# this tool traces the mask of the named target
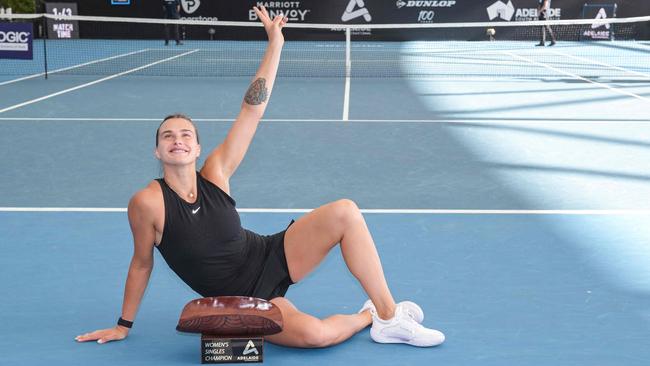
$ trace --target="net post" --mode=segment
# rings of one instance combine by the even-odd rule
[[[44,32],[43,33],[43,47],[44,69],[44,73],[45,79],[48,79],[48,73],[47,52],[47,44],[48,32],[47,19],[44,15],[42,19]]]

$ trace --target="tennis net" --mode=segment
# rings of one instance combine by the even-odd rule
[[[340,25],[289,23],[284,31],[286,41],[278,74],[285,77],[469,77],[547,77],[556,69],[592,78],[606,78],[650,75],[650,16],[633,18],[565,20],[518,22]],[[100,75],[210,77],[253,76],[266,47],[264,30],[259,23],[74,16],[64,17],[41,14],[21,15],[0,15],[1,22],[32,22],[34,31],[33,60],[0,60],[0,74],[33,77],[44,75]],[[556,47],[534,47],[540,40],[544,25],[550,27],[557,41]],[[163,41],[166,30],[171,38],[168,46]],[[60,36],[73,38],[68,39],[52,39]],[[176,31],[181,45],[176,45]],[[547,34],[547,44],[553,39]]]

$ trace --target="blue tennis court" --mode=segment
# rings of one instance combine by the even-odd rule
[[[646,365],[650,352],[645,345],[650,324],[650,128],[650,41],[560,42],[553,48],[535,48],[531,42],[376,42],[352,46],[352,73],[345,76],[345,48],[335,43],[288,42],[271,101],[248,154],[230,184],[245,228],[265,234],[276,232],[311,209],[340,198],[352,198],[363,211],[378,248],[395,300],[415,300],[425,311],[425,325],[444,331],[448,341],[432,349],[373,343],[367,329],[335,348],[307,350],[265,344],[265,363],[272,365],[388,364]],[[161,173],[153,153],[155,132],[164,115],[183,111],[197,122],[204,152],[221,142],[235,117],[257,61],[256,43],[249,43],[252,53],[238,53],[235,42],[226,61],[218,53],[218,43],[190,42],[166,49],[154,41],[123,43],[107,40],[100,49],[88,42],[75,44],[79,52],[70,57],[55,57],[47,80],[40,74],[37,40],[33,64],[0,59],[2,70],[22,68],[22,75],[4,73],[0,80],[0,170],[0,266],[2,292],[0,352],[7,364],[186,365],[199,363],[199,337],[174,331],[182,305],[198,296],[176,277],[159,255],[133,331],[126,340],[103,345],[75,343],[75,335],[112,325],[120,311],[124,284],[133,246],[125,209],[131,195]],[[314,273],[288,290],[287,297],[304,311],[319,316],[356,312],[367,298],[335,249]],[[164,75],[188,67],[190,61],[211,68],[242,66],[239,75]],[[311,65],[320,68],[311,76],[302,76]]]

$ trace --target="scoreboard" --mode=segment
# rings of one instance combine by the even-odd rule
[[[49,2],[45,4],[46,6],[46,12],[55,16],[60,16],[60,19],[47,19],[47,34],[49,39],[70,39],[79,38],[79,26],[77,21],[69,20],[65,20],[64,17],[78,14],[77,9],[77,3],[72,3],[68,2],[64,3],[51,3]]]

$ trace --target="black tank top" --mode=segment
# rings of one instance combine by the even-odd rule
[[[250,296],[262,269],[266,244],[261,236],[242,228],[238,213],[235,208],[236,202],[216,185],[204,178],[197,171],[197,201],[191,204],[179,197],[166,183],[162,178],[157,180],[162,188],[165,210],[165,220],[162,239],[157,248],[171,269],[187,284],[195,291],[205,297],[231,295]]]

